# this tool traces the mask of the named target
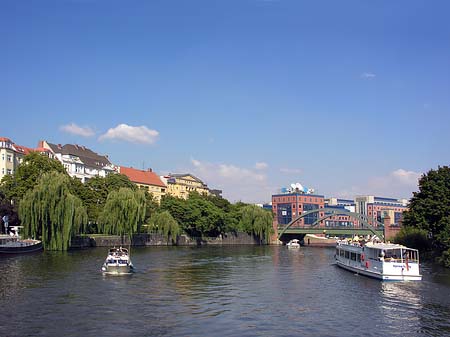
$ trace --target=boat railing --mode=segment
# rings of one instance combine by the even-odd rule
[[[412,263],[417,263],[420,261],[416,259],[407,259],[393,258],[387,257],[389,258],[384,258],[385,263],[386,262],[401,263],[407,263],[405,262]]]

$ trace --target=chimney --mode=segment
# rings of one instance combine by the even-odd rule
[[[152,169],[153,168],[148,168],[147,171],[149,172],[153,172]]]

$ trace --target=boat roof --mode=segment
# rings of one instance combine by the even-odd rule
[[[371,248],[384,250],[397,249],[404,249],[417,250],[415,249],[406,247],[406,246],[400,244],[384,243],[375,243],[369,242],[365,244],[366,247]]]
[[[111,252],[121,252],[128,253],[128,249],[121,247],[118,248],[116,247],[112,248],[111,249],[110,247],[109,252],[113,253]]]

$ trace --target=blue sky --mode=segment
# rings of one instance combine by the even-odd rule
[[[446,1],[388,0],[327,0],[304,1],[296,0],[160,0],[104,0],[0,0],[0,109],[1,115],[0,134],[21,145],[35,147],[41,138],[53,143],[84,145],[101,154],[108,154],[113,163],[137,168],[150,167],[159,174],[191,172],[213,187],[222,189],[224,197],[232,201],[265,202],[283,186],[299,182],[324,195],[350,198],[360,194],[410,198],[417,187],[417,178],[429,169],[450,163],[450,3]]]

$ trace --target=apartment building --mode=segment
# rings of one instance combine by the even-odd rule
[[[161,181],[160,177],[156,174],[150,169],[145,170],[141,170],[130,167],[119,166],[118,172],[125,175],[129,178],[131,182],[135,183],[139,188],[147,191],[152,194],[157,202],[160,203],[162,196],[166,194],[167,186]]]
[[[40,140],[38,146],[40,148],[50,150],[54,157],[61,162],[70,176],[78,178],[84,183],[96,176],[105,177],[111,173],[116,172],[117,168],[109,161],[108,156],[98,154],[89,149],[84,146],[69,144],[64,145],[48,143],[46,140]]]
[[[167,193],[173,196],[185,199],[189,198],[189,193],[194,192],[204,195],[204,194],[208,195],[210,194],[208,186],[204,182],[198,178],[191,174],[187,173],[188,174],[170,174],[166,176],[162,176],[161,179],[167,187]]]

